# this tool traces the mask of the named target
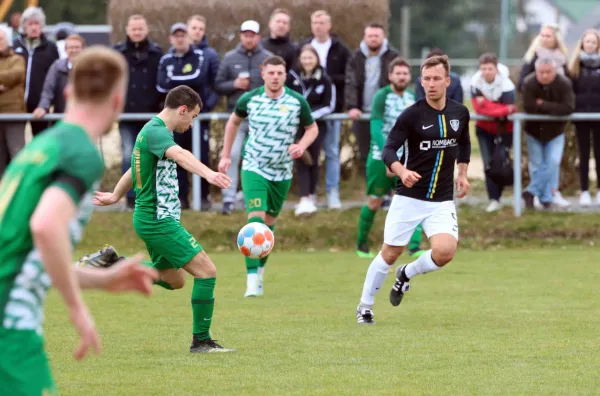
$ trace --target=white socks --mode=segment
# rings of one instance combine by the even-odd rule
[[[435,271],[440,269],[441,267],[437,266],[432,259],[432,250],[427,250],[416,260],[405,267],[404,272],[407,278],[410,279],[416,275],[423,274]]]
[[[362,297],[361,296],[360,306],[371,308],[374,303],[374,298],[384,283],[390,267],[383,259],[380,251],[370,265],[367,272],[363,288]]]
[[[254,273],[251,273],[247,274],[247,290],[252,292],[256,292],[258,288],[258,274]]]

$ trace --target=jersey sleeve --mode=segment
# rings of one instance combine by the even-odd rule
[[[306,100],[302,97],[300,99],[299,97],[301,109],[300,110],[300,126],[305,127],[313,124],[315,121],[312,115],[312,112],[310,106]]]
[[[372,138],[379,148],[384,147],[385,143],[383,136],[382,131],[385,109],[385,102],[387,94],[387,90],[385,88],[377,91],[373,98],[371,110],[370,130]]]
[[[164,127],[156,127],[147,131],[146,135],[148,151],[160,159],[163,159],[165,153],[167,149],[175,145],[173,136],[169,130]]]
[[[253,95],[253,91],[251,91],[244,94],[237,100],[234,112],[238,117],[243,118],[247,118],[248,116],[248,104]]]
[[[59,188],[66,192],[76,205],[79,205],[82,197],[91,190],[94,184],[101,179],[104,173],[104,165],[99,153],[96,148],[89,140],[87,136],[80,137],[79,136],[61,143],[61,159],[57,162],[57,166],[52,176],[53,180],[50,186]]]
[[[469,111],[465,107],[465,113],[463,117],[462,128],[461,134],[458,140],[458,148],[457,163],[462,163],[469,164],[470,160],[471,152],[471,146],[469,124],[470,119],[470,115]]]
[[[391,170],[391,165],[399,160],[398,155],[398,151],[405,143],[408,137],[409,131],[412,126],[411,109],[409,108],[401,113],[389,134],[382,152],[382,158],[386,166]]]

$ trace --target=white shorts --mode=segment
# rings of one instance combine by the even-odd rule
[[[412,235],[417,227],[422,224],[424,231],[428,238],[437,234],[447,234],[452,235],[458,242],[458,225],[455,205],[453,201],[435,202],[430,202],[398,195],[394,195],[386,219],[384,231],[384,243],[391,246],[406,246],[409,242]]]

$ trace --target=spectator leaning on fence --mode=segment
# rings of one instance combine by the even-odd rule
[[[363,175],[370,148],[370,121],[357,121],[361,114],[370,112],[373,96],[380,88],[389,84],[388,73],[389,64],[400,54],[389,46],[383,25],[376,23],[371,23],[364,29],[364,37],[358,49],[347,64],[345,94],[345,102],[349,117],[354,121],[353,129],[358,145],[360,157],[360,168]]]
[[[600,33],[594,29],[590,29],[583,34],[576,47],[569,64],[569,75],[572,81],[575,98],[575,112],[600,112]],[[594,154],[596,161],[597,184],[600,183],[600,121],[581,121],[575,123],[579,152],[579,159],[580,185],[581,189],[580,202],[581,206],[588,206],[593,203],[589,191],[589,165],[591,146],[591,140],[593,140]],[[600,190],[596,196],[595,203],[600,206]]]
[[[9,45],[10,37],[7,37],[4,30],[0,29],[0,113],[21,113],[25,112],[24,94],[25,86],[25,60],[20,56],[15,54]],[[25,122],[1,122],[0,125],[0,180],[7,165],[17,154],[23,147],[25,143]]]
[[[214,85],[218,71],[220,62],[219,55],[213,48],[209,47],[208,40],[206,34],[206,18],[201,15],[194,15],[187,19],[188,34],[192,42],[193,49],[202,50],[204,60],[201,72],[205,77],[208,85],[205,84],[202,98],[204,105],[201,110],[201,113],[206,113],[212,111],[214,107],[218,102],[219,97],[214,89]],[[210,167],[210,121],[202,121],[200,124],[201,129],[200,144],[200,159],[205,165]],[[210,185],[205,178],[201,178],[201,210],[206,211],[210,209],[211,205],[209,198]]]
[[[336,91],[336,113],[342,113],[344,109],[344,93],[346,65],[351,55],[350,51],[341,39],[331,33],[332,23],[330,14],[323,10],[317,10],[311,16],[311,35],[300,43],[301,48],[307,44],[312,45],[319,55],[319,62],[335,85]],[[341,203],[339,196],[340,170],[340,137],[342,122],[341,120],[327,122],[327,133],[324,138],[323,145],[325,153],[326,167],[325,171],[326,189],[329,209],[341,209]]]
[[[307,101],[311,108],[313,119],[316,121],[319,133],[316,139],[306,150],[303,157],[296,160],[300,193],[300,201],[295,211],[296,216],[312,214],[317,211],[316,200],[316,189],[319,178],[319,155],[321,150],[322,142],[327,131],[326,121],[319,120],[323,117],[330,114],[334,111],[336,102],[336,94],[335,87],[320,64],[318,54],[312,45],[307,44],[300,50],[299,65],[289,72],[286,85],[301,94]],[[305,134],[302,127],[298,134],[298,140]]]
[[[241,24],[240,35],[240,42],[235,49],[226,53],[220,65],[215,84],[215,88],[218,93],[227,96],[227,112],[232,112],[240,96],[244,93],[262,86],[263,82],[261,75],[261,64],[271,54],[261,46],[260,26],[257,21],[249,20]],[[223,191],[223,214],[230,214],[235,207],[236,196],[238,184],[240,159],[242,150],[248,131],[248,122],[244,120],[236,136],[231,151],[231,162],[227,175],[232,179],[231,186]]]
[[[493,121],[476,121],[476,132],[485,169],[490,168],[492,159],[496,155],[505,160],[512,142],[512,122],[507,121],[505,117],[515,112],[516,89],[514,83],[510,80],[506,66],[499,64],[495,54],[487,53],[479,57],[479,70],[472,76],[471,83],[472,106],[477,114],[497,118]],[[486,212],[493,212],[501,209],[500,200],[504,186],[496,182],[486,174],[486,186],[489,202]]]
[[[565,143],[565,137],[564,133],[566,122],[562,121],[527,121],[524,125],[526,136],[531,182],[523,194],[527,208],[534,208],[534,198],[538,197],[542,206],[546,208],[550,207],[553,201],[553,196],[556,192],[554,185],[556,175],[559,171]],[[534,74],[528,75],[523,82],[523,103],[526,112],[532,114],[541,114],[559,116],[569,115],[574,111],[575,99],[570,80],[566,77],[558,74],[556,70],[557,65],[555,59],[550,57],[539,57],[536,61]]]
[[[85,44],[85,40],[79,35],[71,35],[65,39],[65,50],[68,58],[56,60],[51,67],[46,77],[40,101],[38,106],[33,113],[34,118],[39,119],[49,112],[51,106],[53,106],[54,113],[64,113],[66,106],[66,100],[64,94],[64,90],[68,82],[69,76],[74,60],[81,52],[84,48]]]
[[[298,48],[290,41],[291,14],[287,9],[281,8],[277,8],[272,13],[269,20],[269,36],[262,39],[262,46],[268,51],[283,58],[286,63],[286,71],[288,72],[295,66]]]
[[[127,62],[129,69],[127,95],[124,113],[155,113],[160,110],[161,94],[157,91],[156,86],[158,67],[163,51],[157,44],[148,38],[148,27],[144,16],[136,14],[129,17],[126,27],[126,39],[113,47],[124,56]],[[128,171],[131,165],[132,150],[139,132],[147,121],[122,121],[118,123],[121,138],[122,156],[122,174]],[[134,191],[130,189],[127,194],[127,205],[129,209],[133,209],[135,202]]]
[[[27,112],[32,112],[37,108],[41,98],[45,78],[51,66],[59,57],[58,51],[56,45],[52,42],[41,32],[45,25],[46,18],[44,13],[41,8],[33,7],[29,7],[24,12],[21,18],[21,23],[24,33],[17,40],[14,45],[15,53],[23,56],[26,62],[26,74],[25,97]],[[43,131],[49,124],[42,122],[32,122],[31,127],[34,136]]]
[[[464,95],[460,77],[457,73],[450,71],[449,75],[451,80],[449,87],[447,89],[447,98],[458,102],[463,103],[464,99]],[[420,77],[415,85],[416,91],[416,96],[417,100],[424,99],[425,97],[425,91],[421,83],[421,79]],[[442,49],[438,48],[435,48],[426,55],[425,59],[435,56],[442,56],[446,55]]]

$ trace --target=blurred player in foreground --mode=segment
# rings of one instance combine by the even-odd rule
[[[37,137],[12,161],[0,183],[0,321],[0,395],[32,395],[55,394],[56,388],[44,349],[44,341],[42,335],[43,305],[49,286],[55,285],[69,310],[69,316],[80,336],[80,343],[74,353],[75,359],[82,359],[90,348],[100,352],[100,341],[92,318],[83,300],[80,289],[96,288],[114,292],[136,291],[150,296],[152,283],[157,277],[156,271],[141,265],[139,256],[121,262],[109,269],[72,268],[72,246],[78,242],[91,212],[91,192],[104,173],[103,162],[94,142],[109,131],[121,112],[125,99],[127,83],[127,65],[121,55],[107,48],[92,47],[82,52],[74,63],[66,93],[67,103],[64,119]]]

